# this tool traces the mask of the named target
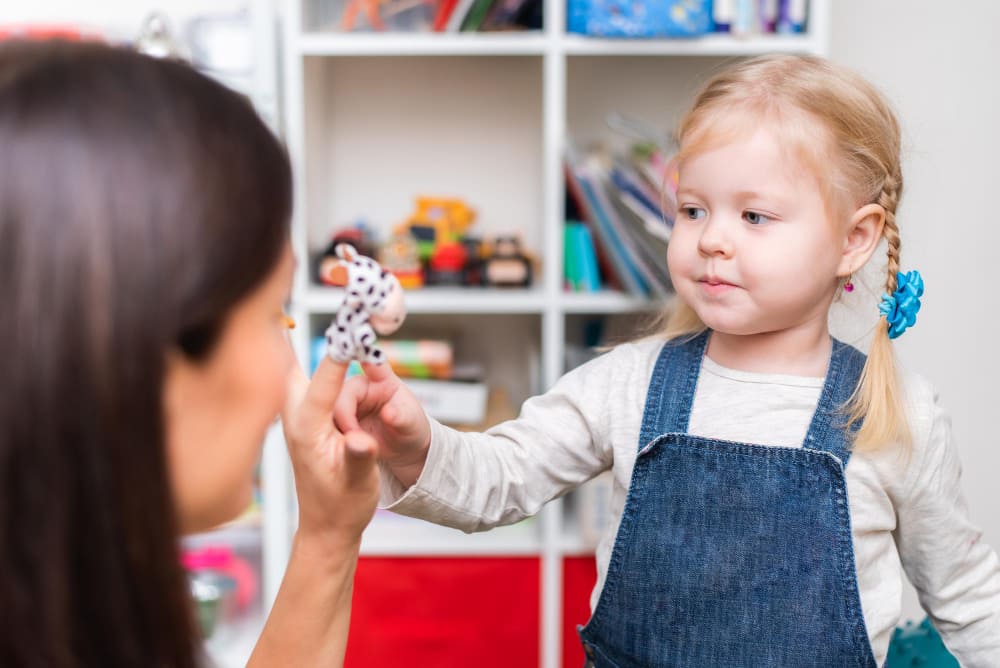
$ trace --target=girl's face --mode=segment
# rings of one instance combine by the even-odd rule
[[[835,292],[843,256],[847,227],[832,220],[816,174],[783,145],[782,136],[766,123],[729,142],[689,157],[680,165],[677,198],[678,211],[668,251],[669,271],[678,294],[712,330],[737,335],[769,333],[809,325],[826,327],[827,313]]]
[[[185,533],[208,529],[233,518],[248,507],[252,493],[252,476],[267,429],[279,413],[285,400],[287,379],[293,359],[282,309],[288,297],[294,266],[292,250],[286,245],[278,266],[266,280],[231,311],[213,350],[207,359],[194,362],[178,352],[169,359],[164,394],[166,426],[166,443],[171,481],[181,529]]]

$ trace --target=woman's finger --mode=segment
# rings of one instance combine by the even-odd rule
[[[336,362],[328,356],[324,356],[320,362],[309,383],[298,409],[297,419],[301,428],[308,431],[314,431],[333,423],[334,408],[341,390],[348,367],[347,363]]]

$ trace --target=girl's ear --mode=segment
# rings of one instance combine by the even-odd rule
[[[846,277],[857,271],[866,264],[876,249],[882,237],[886,215],[885,209],[880,205],[872,203],[860,207],[851,217],[846,238],[841,262],[838,271],[838,277]]]

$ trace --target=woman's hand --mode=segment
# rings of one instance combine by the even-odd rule
[[[347,366],[324,357],[310,382],[296,363],[291,373],[288,400],[281,417],[293,469],[299,505],[299,523],[285,575],[270,614],[247,668],[266,668],[290,666],[343,666],[349,627],[354,576],[360,548],[361,533],[373,516],[379,488],[379,478],[375,461],[376,445],[371,436],[357,429],[343,434],[334,426],[333,410],[343,384]]]
[[[378,497],[379,483],[378,470],[375,462],[376,444],[373,437],[357,428],[342,435],[334,423],[334,408],[343,386],[347,366],[324,356],[310,382],[296,363],[291,373],[288,399],[282,418],[286,441],[291,459],[299,505],[298,541],[315,541],[321,544],[342,545],[359,540],[362,531],[371,520]]]

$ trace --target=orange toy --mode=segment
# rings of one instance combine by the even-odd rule
[[[380,31],[385,31],[385,25],[380,16],[379,6],[384,0],[350,0],[347,4],[342,20],[342,29],[345,31],[353,31],[358,12],[363,9],[370,25],[374,29]]]

